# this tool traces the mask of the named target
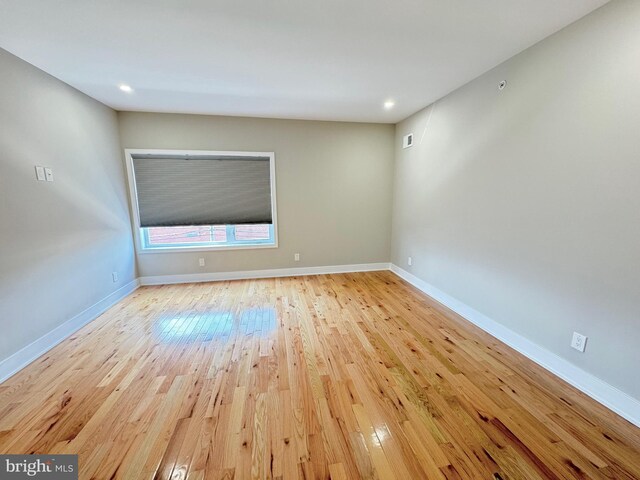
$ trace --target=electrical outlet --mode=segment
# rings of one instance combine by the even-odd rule
[[[54,180],[53,176],[53,172],[51,168],[45,167],[44,169],[46,181],[49,182],[53,182]]]
[[[203,258],[199,258],[199,266],[201,266],[201,267],[205,266],[205,259]]]
[[[112,272],[112,280],[114,283],[118,281],[118,273],[116,272]]]
[[[407,262],[408,266],[412,266],[412,258],[410,255],[407,260]]]
[[[295,262],[299,262],[300,260],[300,255],[299,253],[295,253],[294,256],[294,260]]]
[[[40,166],[35,166],[36,176],[37,180],[40,181],[44,181],[46,180],[44,167]]]
[[[571,347],[581,352],[584,352],[585,350],[587,339],[588,337],[576,332],[574,332],[572,338]]]

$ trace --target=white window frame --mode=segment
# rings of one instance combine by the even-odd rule
[[[277,221],[275,163],[275,152],[239,151],[174,150],[156,149],[125,149],[125,158],[131,206],[136,252],[140,254],[173,253],[257,249],[278,248],[278,234]],[[145,248],[141,231],[136,186],[133,165],[133,155],[171,155],[182,156],[187,155],[198,156],[202,155],[215,156],[260,157],[269,157],[270,166],[271,203],[274,244],[224,245],[188,246]]]

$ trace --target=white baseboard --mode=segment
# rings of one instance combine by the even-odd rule
[[[96,318],[101,314],[138,288],[140,284],[137,278],[117,290],[93,305],[65,322],[25,347],[0,362],[0,383],[9,378],[71,335],[82,327]]]
[[[141,285],[154,285],[219,281],[283,277],[341,273],[361,272],[370,271],[389,270],[391,264],[387,263],[371,263],[367,264],[356,264],[331,266],[305,267],[244,271],[203,273],[192,274],[150,276],[140,277]]]
[[[545,349],[499,323],[493,320],[392,263],[389,269],[397,275],[480,328],[578,389],[611,410],[640,428],[640,402],[636,399],[589,373],[579,368],[568,361]]]

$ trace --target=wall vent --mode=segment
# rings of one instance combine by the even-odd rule
[[[408,148],[412,146],[413,144],[413,133],[412,133],[405,135],[403,138],[403,148]]]

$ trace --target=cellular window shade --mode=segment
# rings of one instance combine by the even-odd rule
[[[242,224],[272,224],[270,165],[270,157],[235,157],[221,156],[177,158],[143,156],[133,158],[134,173],[140,222],[141,227]]]

